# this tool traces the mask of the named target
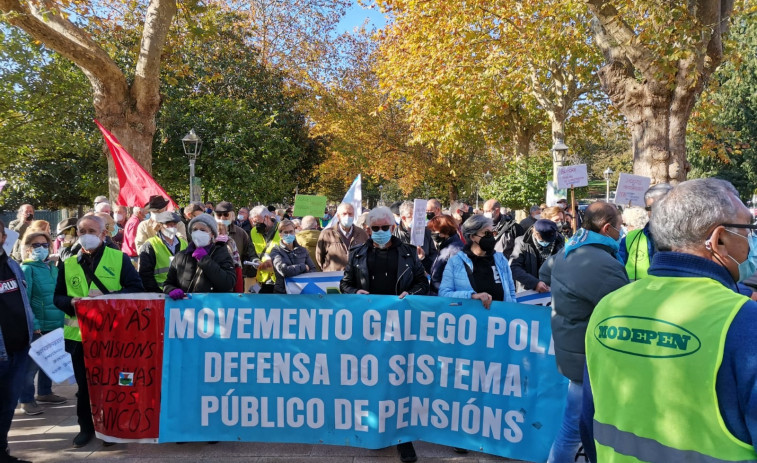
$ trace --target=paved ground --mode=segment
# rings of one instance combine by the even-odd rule
[[[392,463],[400,461],[395,447],[378,450],[322,445],[253,443],[222,442],[214,445],[204,443],[172,444],[118,444],[105,448],[99,439],[94,439],[85,447],[78,449],[72,448],[72,439],[78,432],[75,410],[75,386],[59,385],[54,387],[54,392],[70,399],[64,405],[42,405],[46,412],[36,416],[28,416],[17,410],[9,436],[9,444],[12,455],[37,463],[46,462],[74,462],[80,460],[90,461],[155,463],[179,461],[183,463],[194,462],[234,463],[239,462],[268,463]],[[515,461],[474,452],[465,455],[458,455],[449,447],[416,441],[415,446],[420,463],[442,462],[489,463]]]

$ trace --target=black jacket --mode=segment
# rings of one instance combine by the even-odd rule
[[[163,291],[166,295],[176,288],[181,289],[187,293],[193,292],[197,293],[226,292],[233,292],[236,281],[236,275],[232,258],[228,251],[225,243],[216,241],[212,246],[210,253],[198,262],[191,254],[197,249],[193,243],[188,246],[186,250],[177,253],[169,268]]]
[[[418,258],[415,246],[403,244],[397,237],[391,237],[392,245],[399,247],[397,279],[395,286],[395,294],[398,295],[405,291],[413,295],[427,295],[429,290],[429,283],[426,277],[424,268]],[[340,283],[341,293],[354,294],[360,289],[370,291],[370,273],[367,263],[368,248],[373,247],[373,242],[370,238],[367,242],[351,249],[349,253],[348,263],[344,271],[344,275]]]
[[[274,270],[276,277],[274,289],[274,293],[286,294],[285,278],[294,276],[309,272],[315,272],[315,264],[310,257],[307,248],[300,245],[295,241],[293,249],[291,251],[282,244],[274,247],[270,253],[273,263]],[[307,266],[310,270],[305,270]]]
[[[427,274],[431,272],[431,268],[438,254],[436,246],[432,240],[430,230],[426,227],[424,230],[424,242],[422,248],[424,253],[424,257],[421,261]],[[404,244],[410,244],[411,240],[411,230],[406,228],[401,220],[399,225],[395,227],[393,235],[400,239]]]
[[[516,238],[524,234],[524,230],[512,217],[502,214],[500,214],[498,222],[494,224],[494,230],[496,237],[495,251],[502,252],[508,260],[511,256],[514,247]]]
[[[516,238],[510,264],[513,279],[516,283],[516,292],[527,290],[534,290],[539,282],[539,270],[547,258],[563,249],[564,245],[564,237],[558,233],[555,240],[550,247],[544,248],[538,248],[533,239],[533,228],[529,228],[523,236]]]

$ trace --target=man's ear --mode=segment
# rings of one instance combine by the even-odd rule
[[[717,226],[713,231],[709,240],[710,246],[712,251],[718,254],[719,256],[724,257],[728,257],[728,252],[724,242],[731,238],[727,236],[724,236],[728,234],[723,226]]]

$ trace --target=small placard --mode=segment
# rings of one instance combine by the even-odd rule
[[[298,217],[304,217],[310,215],[318,218],[323,216],[326,205],[328,200],[326,196],[308,195],[302,195],[298,194],[295,198],[295,202],[293,212],[293,216]]]
[[[418,246],[423,246],[425,237],[426,219],[426,212],[427,200],[423,199],[414,199],[413,220],[411,230],[411,244]]]
[[[586,164],[581,164],[577,165],[559,167],[557,174],[558,187],[561,189],[588,186],[588,177]]]
[[[621,173],[619,179],[617,186],[615,198],[615,203],[622,206],[629,206],[627,205],[645,207],[644,194],[649,188],[651,181],[650,177]]]

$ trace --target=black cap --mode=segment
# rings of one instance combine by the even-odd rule
[[[166,207],[170,203],[167,199],[159,195],[150,196],[148,203],[144,207],[149,211],[153,211],[162,209]]]
[[[535,222],[533,226],[536,232],[538,232],[541,237],[543,241],[552,242],[556,239],[557,233],[557,227],[556,223],[550,220],[540,219]]]
[[[219,213],[223,213],[232,212],[234,209],[233,204],[227,201],[222,201],[215,207],[214,212]]]

